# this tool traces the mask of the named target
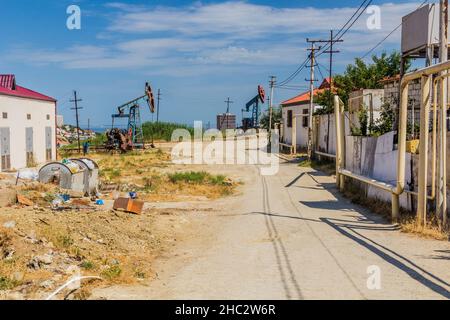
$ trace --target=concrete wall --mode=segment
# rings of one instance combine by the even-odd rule
[[[349,96],[349,116],[353,125],[359,128],[360,126],[359,120],[361,108],[363,107],[367,110],[368,120],[368,124],[370,124],[371,116],[374,126],[376,123],[377,119],[379,119],[382,108],[384,101],[384,89],[360,89],[352,92]],[[369,113],[372,108],[372,115]]]
[[[51,158],[56,160],[56,141],[55,137],[56,133],[55,122],[56,121],[55,106],[54,102],[43,101],[3,95],[0,95],[0,128],[10,128],[10,160],[12,169],[18,169],[26,167],[26,128],[33,127],[33,144],[34,160],[38,163],[42,163],[46,162],[46,127],[51,127],[52,139],[51,138],[52,152]],[[7,112],[7,119],[3,119],[3,112]],[[31,114],[31,119],[27,119],[27,114]],[[46,118],[49,114],[49,119]]]
[[[315,150],[332,154],[336,154],[336,138],[335,117],[334,113],[329,115],[323,115],[315,116],[314,119],[315,126],[314,129],[314,136],[315,140],[314,142],[315,146]],[[329,135],[328,150],[327,149],[327,139]],[[328,128],[328,121],[330,122]]]
[[[355,173],[388,183],[395,185],[397,173],[397,157],[398,151],[393,149],[393,140],[394,132],[390,132],[378,137],[368,137],[346,136],[345,168]],[[378,198],[387,202],[391,202],[391,194],[388,192],[375,187],[362,184],[361,186],[368,197]],[[405,181],[407,186],[411,181],[411,154],[407,153],[406,160]],[[410,197],[403,193],[400,198],[400,205],[407,209],[411,209]]]

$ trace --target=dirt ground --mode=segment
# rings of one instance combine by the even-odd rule
[[[245,183],[239,188],[240,192],[234,196],[215,200],[208,203],[214,210],[195,213],[194,208],[203,208],[200,203],[185,204],[186,211],[177,213],[177,219],[185,219],[189,221],[186,228],[182,228],[176,245],[155,260],[154,267],[157,275],[154,279],[137,284],[107,286],[93,290],[92,299],[450,299],[448,263],[450,251],[449,242],[427,239],[402,232],[400,225],[392,224],[381,215],[375,214],[366,208],[353,203],[338,192],[333,177],[309,168],[299,167],[297,163],[282,162],[278,174],[271,176],[262,176],[256,165],[222,167],[221,169],[237,173]]]
[[[20,181],[18,188],[10,185],[15,183],[13,177],[5,175],[2,180],[3,190],[18,189],[18,193],[33,201],[34,205],[26,206],[15,204],[0,209],[0,299],[44,299],[57,288],[76,275],[89,276],[100,276],[102,280],[95,279],[83,280],[81,288],[62,290],[57,299],[85,299],[89,297],[92,289],[117,284],[135,284],[153,279],[158,276],[153,267],[154,260],[172,248],[189,229],[192,217],[210,214],[216,210],[210,203],[211,199],[228,198],[239,192],[239,173],[205,166],[171,165],[167,152],[158,149],[126,155],[90,155],[99,163],[102,184],[116,184],[120,190],[100,195],[105,202],[104,206],[96,206],[88,198],[72,199],[67,210],[53,210],[50,204],[58,190],[55,186]],[[140,215],[112,210],[112,197],[136,190],[140,199],[145,201],[144,210]],[[149,186],[148,177],[154,179]]]

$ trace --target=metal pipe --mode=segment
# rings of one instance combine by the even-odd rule
[[[408,194],[414,195],[414,196],[418,197],[418,192],[413,191],[409,190],[406,190],[405,188],[404,192]],[[427,196],[427,199],[430,200],[434,200],[434,198],[430,196]]]
[[[339,96],[335,95],[334,98],[335,120],[336,136],[336,184],[342,192],[344,189],[345,180],[343,175],[340,172],[344,165],[345,149],[345,142],[344,121],[342,113],[343,111],[343,105],[340,100]]]
[[[314,153],[319,155],[322,156],[333,158],[336,158],[336,155],[331,154],[314,150]]]
[[[339,173],[343,175],[371,185],[392,193],[394,186],[391,184],[379,181],[375,179],[370,178],[357,174],[345,169],[341,169],[340,168]]]
[[[339,98],[336,94],[334,97],[334,108],[335,120],[336,148],[336,159],[335,163],[336,179],[336,184],[339,189],[340,186],[340,175],[339,171],[341,163],[341,156],[340,158],[341,146],[339,136],[340,132],[339,109]]]
[[[420,134],[419,157],[418,191],[417,216],[419,224],[426,224],[427,195],[427,176],[428,154],[428,144],[429,122],[430,96],[430,88],[431,76],[422,76],[421,85],[421,93],[422,91],[420,114],[421,112],[420,121]]]

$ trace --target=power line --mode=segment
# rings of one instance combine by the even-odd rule
[[[279,83],[279,86],[282,86],[288,83],[294,79],[306,66],[308,61],[310,58],[310,56],[308,56],[298,68],[287,78]]]
[[[370,0],[360,12],[360,10],[364,5],[364,3],[368,0],[365,0],[356,11],[354,14],[341,29],[334,38],[335,39],[332,43],[340,41],[344,35],[348,32],[359,19],[361,16],[373,1],[374,0]],[[358,12],[360,13],[357,16],[346,29],[342,34],[340,34],[341,32],[345,27]],[[317,56],[318,57],[330,48],[331,44],[331,43],[324,47],[322,52],[318,53]]]
[[[399,25],[394,28],[391,32],[380,41],[372,48],[366,53],[362,56],[362,59],[366,58],[369,54],[370,54],[377,48],[385,41],[396,31],[401,27],[404,21],[402,21]],[[420,9],[423,6],[430,1],[428,0],[423,1],[416,10]],[[410,17],[408,17],[404,19],[406,20]]]
[[[364,0],[361,4],[353,14],[341,28],[336,35],[337,40],[333,41],[336,42],[341,40],[342,36],[346,34],[346,33],[356,22],[367,8],[372,2],[371,0]],[[311,56],[308,56],[294,72],[284,80],[279,83],[279,86],[283,86],[291,81],[305,68],[307,63]],[[332,45],[330,44],[321,49],[324,51],[317,53],[316,57],[320,56],[325,51]],[[344,31],[343,30],[347,27],[349,23],[351,23],[349,27]],[[356,15],[358,15],[355,19],[351,22]],[[341,34],[342,30],[344,32]]]

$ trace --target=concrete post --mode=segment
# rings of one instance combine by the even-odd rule
[[[293,154],[297,154],[297,141],[296,137],[297,137],[296,131],[297,123],[297,117],[294,115],[293,114],[292,121],[292,126],[291,130],[292,134],[292,138],[291,138],[293,149]]]

